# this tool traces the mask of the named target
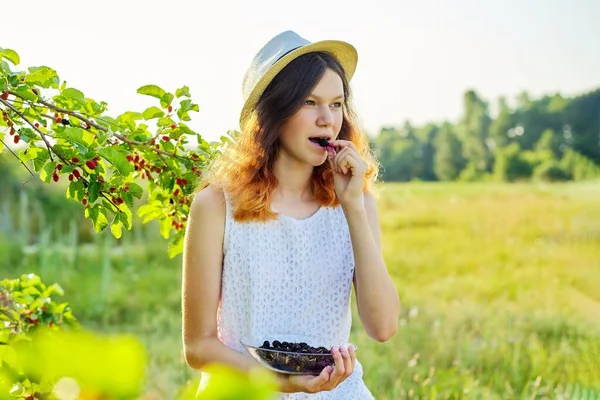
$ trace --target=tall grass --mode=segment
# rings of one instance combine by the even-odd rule
[[[384,345],[370,340],[363,331],[354,302],[352,341],[359,346],[358,357],[364,368],[366,382],[378,399],[417,399],[593,398],[600,397],[600,184],[583,182],[548,185],[518,184],[382,184],[379,203],[384,253],[389,270],[399,289],[403,310],[397,335]],[[0,221],[13,220],[0,229],[0,275],[13,276],[28,272],[40,273],[44,282],[60,282],[82,323],[99,331],[124,331],[138,334],[149,354],[147,390],[160,398],[172,398],[177,389],[194,375],[181,358],[180,298],[181,258],[168,259],[165,242],[157,236],[158,229],[151,225],[118,241],[107,235],[90,235],[92,242],[81,243],[82,221],[71,222],[69,230],[54,229],[52,219],[47,216],[42,232],[24,240],[16,221],[23,217],[13,210],[0,212]]]

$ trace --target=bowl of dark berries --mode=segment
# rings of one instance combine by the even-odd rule
[[[319,338],[295,337],[280,335],[278,340],[266,340],[260,341],[247,338],[242,338],[240,341],[252,356],[262,365],[271,370],[281,373],[287,374],[310,375],[319,375],[326,366],[334,366],[335,362],[330,350],[330,346],[326,345],[327,341]],[[356,352],[357,347],[352,345]]]

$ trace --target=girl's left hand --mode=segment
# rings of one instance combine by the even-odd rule
[[[353,142],[344,140],[335,140],[330,143],[336,148],[337,153],[333,159],[328,155],[328,161],[334,172],[334,188],[342,206],[354,203],[361,204],[362,200],[364,179],[367,171],[368,165],[360,156],[357,151],[355,144]]]

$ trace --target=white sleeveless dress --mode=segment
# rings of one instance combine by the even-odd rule
[[[322,207],[307,219],[297,219],[280,213],[277,220],[260,223],[238,223],[233,219],[231,206],[226,196],[226,217],[224,237],[224,258],[222,274],[222,290],[218,310],[218,338],[230,348],[248,355],[247,349],[239,342],[244,337],[250,337],[262,344],[263,340],[281,340],[283,336],[296,338],[300,341],[307,336],[323,338],[317,344],[309,343],[314,346],[348,345],[352,319],[350,302],[354,265],[354,258],[348,225],[341,207]],[[358,348],[354,373],[332,391],[313,394],[301,393],[279,393],[277,399],[282,400],[312,399],[317,400],[365,400],[374,399],[363,380],[363,370],[359,360],[361,352]],[[205,382],[208,376],[202,375]]]

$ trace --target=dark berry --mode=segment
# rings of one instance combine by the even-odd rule
[[[328,140],[324,138],[319,138],[318,137],[317,142],[321,147],[328,147],[330,145]]]

